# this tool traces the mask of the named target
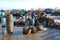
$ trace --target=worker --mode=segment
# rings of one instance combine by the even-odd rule
[[[14,33],[13,32],[13,17],[12,13],[7,13],[6,16],[6,22],[7,32],[10,34]]]

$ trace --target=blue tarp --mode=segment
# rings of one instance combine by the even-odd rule
[[[53,11],[53,9],[48,8],[43,11],[47,13],[52,13]]]
[[[21,14],[24,14],[25,12],[26,11],[22,9],[20,10]]]

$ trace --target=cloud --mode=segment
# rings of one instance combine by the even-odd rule
[[[5,9],[21,9],[19,8],[24,9],[38,8],[40,7],[43,8],[53,8],[57,7],[60,8],[60,7],[59,3],[60,5],[59,0],[22,0],[24,1],[20,0],[22,1],[0,1],[0,8]]]

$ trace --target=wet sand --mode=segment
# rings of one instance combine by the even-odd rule
[[[14,27],[14,31],[13,35],[9,35],[5,36],[3,33],[2,35],[0,30],[0,40],[60,40],[60,30],[56,29],[51,29],[51,28],[45,31],[38,31],[38,32],[33,34],[23,35],[22,30],[24,29],[21,27]]]

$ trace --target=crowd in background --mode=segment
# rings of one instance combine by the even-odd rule
[[[11,14],[12,12],[13,16],[17,16],[16,17],[18,20],[19,21],[15,20],[14,22],[15,26],[17,23],[17,25],[21,25],[30,26],[36,26],[37,27],[39,25],[44,25],[46,27],[50,26],[51,27],[55,26],[54,25],[54,20],[52,19],[46,18],[46,12],[45,12],[41,10],[40,11],[38,10],[33,11],[29,10],[27,11],[23,12],[25,13],[17,12],[15,15],[12,11]]]

